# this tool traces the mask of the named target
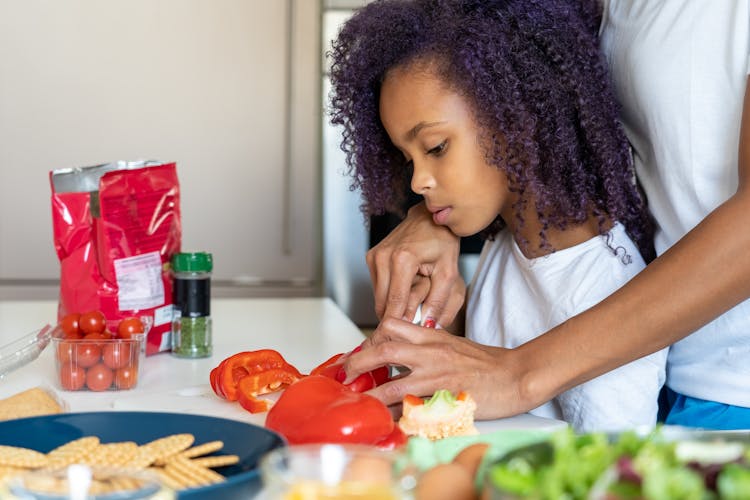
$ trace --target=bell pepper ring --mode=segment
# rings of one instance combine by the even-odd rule
[[[356,443],[374,445],[395,446],[398,433],[394,434],[395,423],[388,408],[379,400],[369,395],[356,392],[328,377],[321,375],[310,375],[290,385],[271,408],[265,422],[266,427],[283,435],[289,444],[320,443]]]
[[[237,401],[239,397],[238,390],[238,383],[247,376],[273,370],[282,370],[288,372],[298,379],[304,377],[296,368],[288,363],[277,351],[270,349],[240,352],[225,359],[211,372],[210,377],[211,386],[216,394],[230,401]]]

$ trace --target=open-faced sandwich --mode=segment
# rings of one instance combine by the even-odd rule
[[[412,395],[406,395],[403,400],[403,411],[399,423],[401,430],[408,435],[417,435],[433,440],[454,436],[479,434],[474,424],[474,413],[476,409],[476,403],[467,392],[461,392],[454,396],[449,390],[437,390],[431,398],[425,399]]]

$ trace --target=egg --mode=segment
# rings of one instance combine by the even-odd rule
[[[390,461],[376,455],[360,454],[362,455],[355,455],[347,465],[343,475],[342,480],[355,482],[384,484],[389,485],[393,481],[392,474],[392,465]]]
[[[461,465],[465,467],[472,478],[475,478],[480,465],[485,454],[490,445],[486,443],[475,443],[475,444],[468,446],[462,450],[454,457],[453,462]]]
[[[450,462],[438,465],[424,472],[419,479],[417,485],[415,495],[416,500],[474,500],[476,496],[473,484],[473,478],[464,466],[457,463]]]

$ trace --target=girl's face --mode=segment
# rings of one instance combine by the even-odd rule
[[[475,234],[485,228],[500,214],[506,222],[510,221],[512,203],[506,175],[498,168],[487,163],[479,141],[479,131],[467,102],[461,96],[450,90],[424,65],[393,68],[387,74],[382,85],[380,101],[380,118],[392,142],[414,166],[410,189],[423,196],[436,224],[447,226],[455,235],[464,236]]]

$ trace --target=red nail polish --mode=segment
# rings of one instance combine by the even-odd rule
[[[426,318],[423,324],[424,327],[429,328],[435,328],[436,324],[436,320],[434,318],[430,317]]]
[[[356,353],[362,350],[362,346],[360,345],[358,346],[357,347],[353,349],[352,353]]]
[[[343,383],[346,379],[346,373],[343,367],[341,367],[336,373],[335,378],[337,382]]]

